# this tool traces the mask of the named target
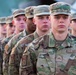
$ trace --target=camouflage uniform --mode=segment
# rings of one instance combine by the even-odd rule
[[[2,68],[3,56],[3,49],[1,41],[6,37],[4,37],[0,36],[0,75],[3,75],[3,71],[2,69],[3,67]],[[6,24],[6,17],[1,17],[0,20],[0,25],[2,25]],[[6,35],[5,34],[5,36],[6,36]]]
[[[12,49],[19,40],[25,36],[26,36],[26,32],[24,31],[12,37],[9,41],[5,46],[3,57],[3,70],[5,75],[6,75],[7,71],[7,70],[9,59],[10,54]]]
[[[49,35],[45,35],[44,37],[40,37],[40,38],[33,41],[25,50],[22,57],[20,65],[20,75],[34,75],[32,74],[41,75],[74,75],[76,74],[75,70],[76,72],[76,50],[75,45],[73,39],[69,36],[67,36],[66,40],[62,42],[59,42],[55,40],[53,35],[52,33]]]
[[[24,30],[25,31],[21,32],[18,34],[12,37],[10,40],[5,46],[3,57],[3,73],[4,75],[8,75],[8,67],[9,57],[12,49],[18,41],[22,38],[27,35],[26,31]],[[19,15],[25,15],[25,11],[22,9],[18,9],[13,12],[13,17],[15,17]]]
[[[19,75],[19,70],[20,60],[25,49],[28,45],[30,43],[35,39],[39,37],[38,35],[39,33],[35,31],[35,32],[21,39],[12,50],[9,61],[9,74],[12,75],[10,74],[15,75]],[[38,7],[39,11],[38,9],[39,12],[40,10],[42,11],[35,14],[43,15],[49,15],[50,13],[49,14],[49,10],[48,6],[46,6],[42,5],[39,9]],[[45,7],[47,9],[44,10]],[[31,17],[30,15],[28,18]],[[28,12],[27,15],[29,15]],[[43,11],[42,9],[43,8]],[[35,10],[34,9],[34,11],[35,11]],[[40,13],[41,14],[39,14],[39,13]],[[38,28],[38,30],[39,30],[39,29]]]
[[[27,47],[29,43],[33,41],[34,39],[38,37],[38,35],[35,31],[34,33],[30,34],[27,36],[21,39],[15,46],[12,50],[9,61],[9,73],[8,71],[9,75],[13,74],[11,75],[19,75],[19,67],[20,63],[19,65],[20,61],[20,60],[25,49],[25,47]]]
[[[3,48],[3,52],[4,50],[5,45],[9,42],[8,41],[16,34],[14,34],[10,35],[9,37],[7,37],[1,41],[2,46]],[[11,16],[6,18],[6,23],[9,24],[7,23],[12,23],[13,17]]]
[[[0,39],[0,75],[3,75],[2,68],[3,56],[2,45],[1,43],[2,39]]]
[[[46,35],[35,40],[30,44],[29,45],[25,50],[22,57],[20,65],[20,75],[76,75],[76,44],[75,42],[69,34],[67,32],[67,38],[66,36],[65,40],[61,41],[57,41],[55,37],[54,36],[53,30],[51,33],[49,33]],[[70,6],[66,3],[62,2],[58,2],[54,4],[53,4],[50,6],[52,15],[62,14],[65,15],[70,15]]]

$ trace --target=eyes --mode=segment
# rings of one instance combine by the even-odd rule
[[[22,18],[18,17],[17,16],[16,21],[22,21],[20,20],[26,21],[26,18],[24,17]]]
[[[56,19],[60,19],[60,18],[64,19],[68,19],[68,15],[61,15],[63,16],[59,15],[55,15],[54,18]]]
[[[76,19],[71,20],[76,23]]]
[[[11,27],[15,26],[11,23],[9,23],[9,26]]]
[[[49,16],[38,16],[38,19],[46,19],[44,18],[49,19]]]

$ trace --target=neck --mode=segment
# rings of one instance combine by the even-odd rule
[[[68,34],[68,31],[66,31],[62,33],[56,32],[52,32],[56,40],[62,41],[65,40]]]
[[[76,31],[73,31],[72,29],[71,34],[71,35],[76,36]]]
[[[17,34],[21,32],[22,31],[15,30],[15,32],[13,33]]]
[[[34,32],[35,31],[30,31],[30,30],[26,28],[27,33],[30,34]]]
[[[39,31],[41,30],[36,29],[36,31],[38,35],[38,36],[42,36],[50,32],[50,30],[49,30],[45,32]]]
[[[6,35],[4,34],[0,34],[0,38],[4,39],[5,37],[6,39]]]
[[[7,37],[9,37],[11,34],[12,33],[7,33]]]

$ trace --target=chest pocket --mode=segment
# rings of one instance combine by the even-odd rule
[[[39,51],[38,57],[37,60],[37,67],[38,75],[50,75],[51,72],[52,74],[55,70],[54,68],[55,64],[55,61],[52,60],[55,58],[54,50],[51,49],[47,50],[49,49],[43,51]],[[52,59],[52,57],[53,57],[53,58]]]
[[[38,75],[76,75],[76,53],[73,52],[76,51],[76,50],[72,50],[69,48],[65,48],[67,49],[58,50],[60,51],[53,49],[49,49],[42,51],[39,52],[37,60],[37,67]]]

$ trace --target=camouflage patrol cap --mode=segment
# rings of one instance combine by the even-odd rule
[[[33,18],[34,16],[34,8],[37,6],[28,6],[30,7],[26,7],[25,10],[25,16],[28,18]]]
[[[70,15],[71,14],[70,10],[71,12],[71,8],[69,4],[64,2],[57,2],[50,5],[50,11],[52,15],[56,15],[61,14]]]
[[[76,13],[73,13],[71,16],[71,20],[76,19]]]
[[[17,9],[13,11],[13,17],[15,17],[21,15],[25,15],[25,13],[24,9]]]
[[[6,23],[6,17],[1,17],[0,20],[0,24],[2,24]]]
[[[34,16],[45,15],[50,15],[49,6],[50,5],[38,5],[40,6],[36,6],[34,9]]]
[[[9,16],[6,18],[6,22],[7,24],[12,23],[13,17],[14,16]]]

